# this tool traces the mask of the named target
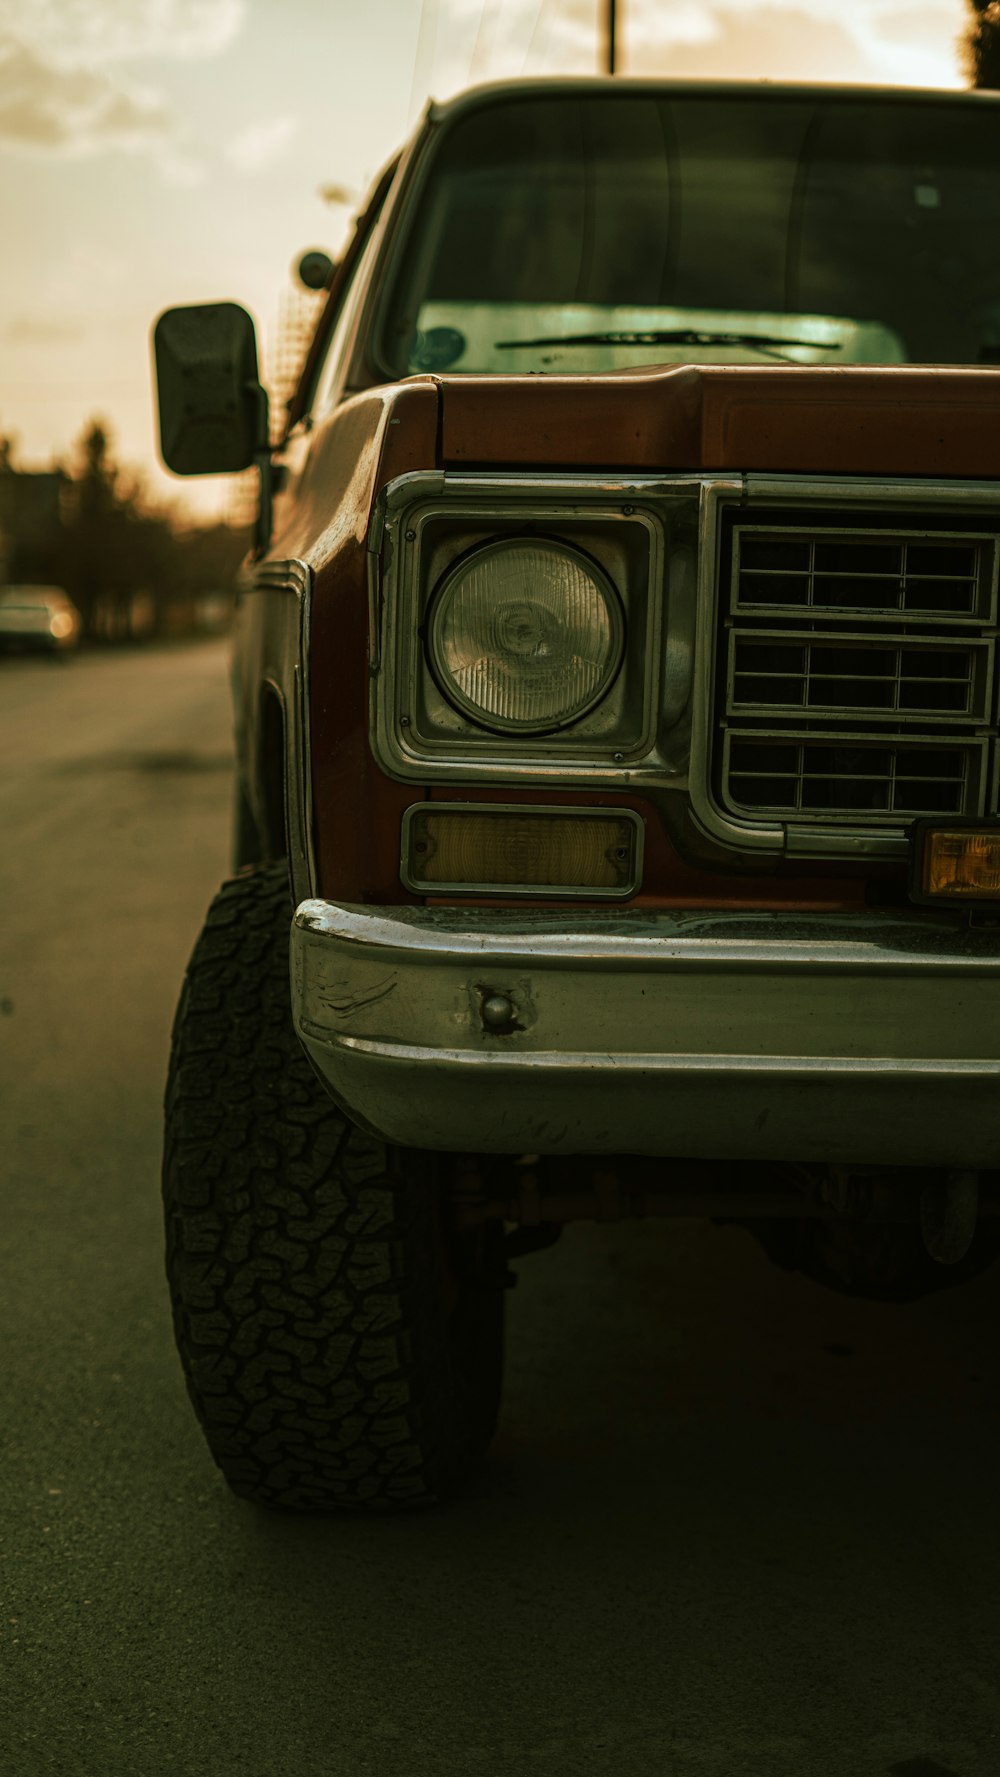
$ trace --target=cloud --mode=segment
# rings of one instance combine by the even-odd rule
[[[627,75],[915,84],[952,88],[962,84],[956,43],[960,22],[958,0],[924,0],[908,12],[897,0],[767,0],[756,6],[720,0],[629,0],[617,10],[619,68]],[[417,100],[429,89],[442,98],[470,82],[528,74],[588,74],[603,69],[602,7],[593,0],[509,0],[443,0],[436,34],[426,30],[418,46]]]
[[[157,156],[157,167],[165,182],[169,185],[183,189],[192,189],[205,183],[207,174],[204,162],[181,148],[168,145]]]
[[[358,189],[340,182],[327,182],[320,187],[318,194],[324,202],[332,206],[338,206],[353,209],[357,207],[361,200],[363,194]]]
[[[75,342],[83,337],[84,329],[80,323],[63,319],[28,315],[15,315],[3,329],[4,337],[16,344],[28,346]]]
[[[26,0],[0,0],[0,30],[68,65],[100,65],[152,56],[183,58],[217,54],[238,35],[245,16],[245,0]]]
[[[298,127],[298,119],[289,115],[283,115],[252,125],[231,140],[225,150],[226,159],[242,172],[254,172],[276,160],[282,154]]]
[[[153,95],[138,89],[128,90],[100,71],[84,67],[62,68],[47,62],[34,51],[9,39],[0,39],[0,139],[36,148],[87,150],[106,143],[130,147],[163,136],[169,125],[166,110]]]
[[[182,151],[178,121],[157,91],[122,71],[125,61],[214,55],[226,47],[239,30],[244,16],[244,0],[30,0],[0,0],[0,143],[42,152],[78,155],[112,149],[155,152],[167,177],[192,179],[198,172]]]
[[[947,0],[940,4],[907,8],[892,5],[877,14],[873,22],[873,33],[884,53],[905,58],[905,63],[914,65],[913,79],[931,80],[930,73],[921,71],[918,60],[926,64],[928,70],[952,64],[957,84],[961,66],[961,38],[970,28],[973,15],[971,7],[966,7],[960,12]]]
[[[717,6],[709,15],[713,29],[710,39],[700,42],[646,43],[641,53],[626,49],[624,63],[627,73],[703,78],[868,83],[886,78],[847,25],[822,18],[813,13],[772,4],[749,10]]]
[[[697,15],[685,4],[675,13],[651,0],[639,0],[626,12],[622,46],[624,71],[685,77],[766,79],[800,81],[920,84],[944,87],[961,85],[955,41],[956,22],[954,6],[918,7],[909,13],[883,0],[810,0],[808,8],[799,0],[771,0],[755,9],[724,4],[700,8]]]

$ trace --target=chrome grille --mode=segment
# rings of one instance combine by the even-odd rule
[[[742,820],[774,816],[790,822],[900,824],[919,815],[981,813],[994,805],[996,711],[995,636],[999,528],[908,529],[886,514],[821,515],[810,525],[800,511],[731,522],[725,558],[717,784],[723,806]]]

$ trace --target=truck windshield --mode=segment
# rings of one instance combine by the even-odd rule
[[[638,91],[615,93],[523,96],[486,102],[445,127],[409,222],[382,343],[393,372],[585,373],[663,362],[1000,364],[1000,103],[968,98]]]

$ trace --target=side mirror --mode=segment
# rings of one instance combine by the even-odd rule
[[[170,309],[162,314],[154,327],[153,342],[158,402],[161,455],[168,468],[180,475],[238,472],[249,467],[268,452],[268,400],[259,378],[254,324],[245,310],[231,302]]]

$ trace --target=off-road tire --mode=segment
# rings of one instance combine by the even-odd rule
[[[290,1012],[288,946],[291,906],[284,865],[245,873],[222,886],[194,949],[176,1016],[167,1091],[163,1182],[169,1283],[177,1342],[191,1398],[213,1456],[236,1494],[263,1504],[301,1510],[406,1506],[446,1497],[470,1475],[492,1436],[499,1402],[504,1294],[499,1228],[458,1236],[448,1227],[447,1157],[396,1151],[350,1124],[319,1083],[294,1034]]]

